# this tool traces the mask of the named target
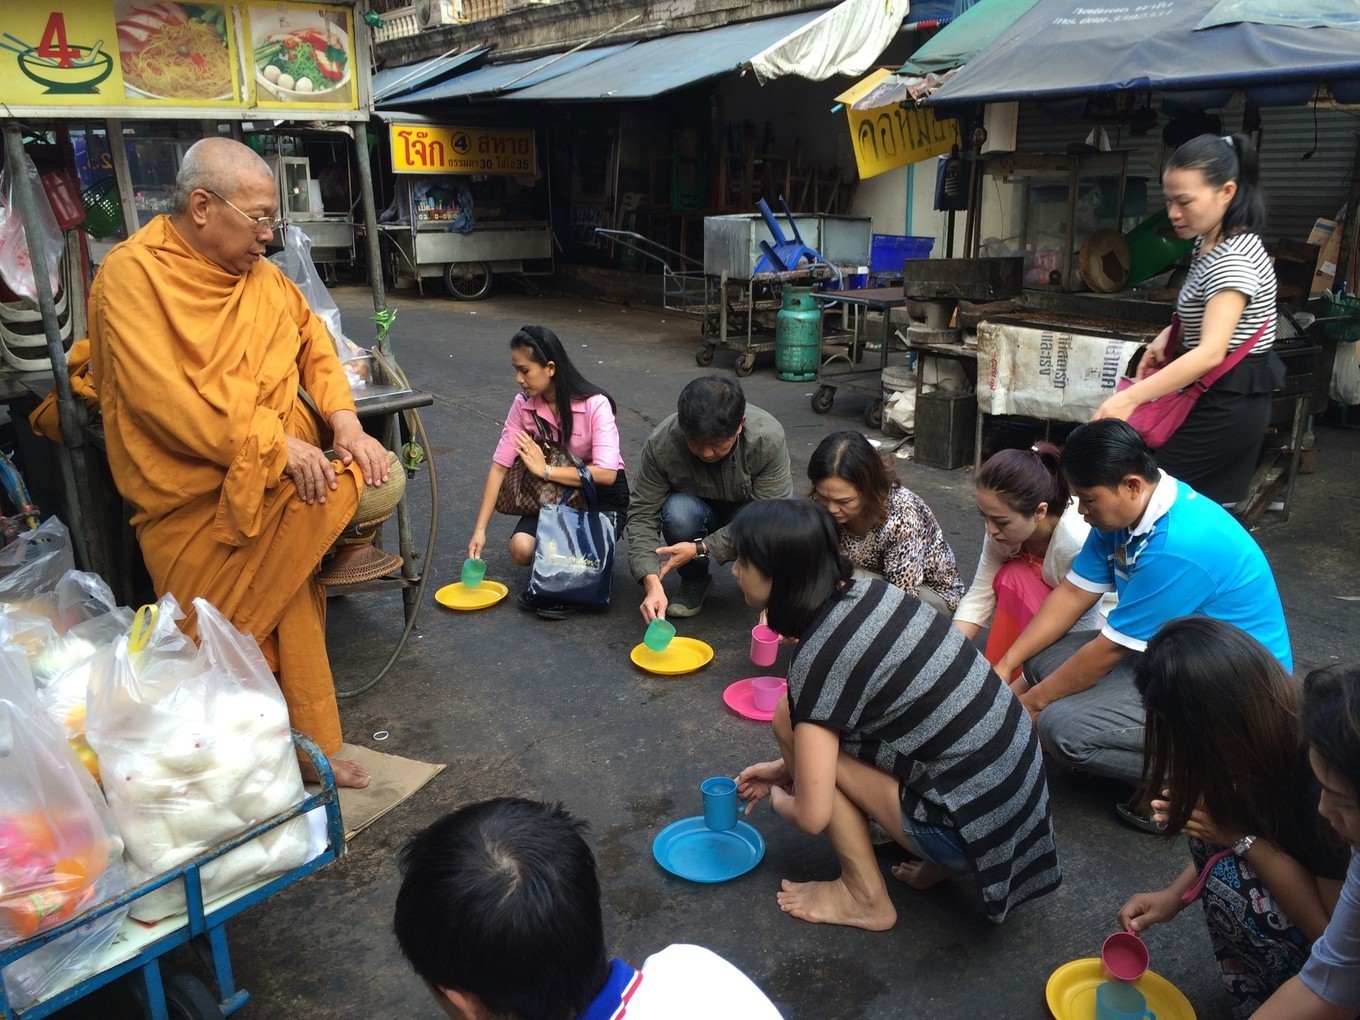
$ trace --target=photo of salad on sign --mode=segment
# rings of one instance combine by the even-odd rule
[[[352,101],[350,12],[343,9],[279,5],[270,7],[249,7],[253,71],[258,103],[282,102],[287,103],[321,102],[346,104]]]
[[[229,101],[236,98],[233,64],[228,39],[232,35],[227,10],[223,5],[168,2],[151,3],[146,0],[114,0],[119,56],[126,97],[138,99],[153,99]]]

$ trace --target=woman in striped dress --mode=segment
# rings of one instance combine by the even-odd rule
[[[1172,438],[1156,452],[1158,466],[1215,501],[1230,506],[1243,499],[1258,460],[1269,419],[1272,391],[1283,384],[1284,366],[1271,349],[1275,339],[1277,285],[1273,266],[1259,235],[1265,226],[1265,202],[1258,185],[1257,157],[1248,135],[1201,135],[1178,147],[1163,171],[1163,189],[1171,222],[1179,238],[1197,238],[1192,265],[1176,302],[1181,334],[1174,344],[1169,326],[1147,347],[1137,367],[1137,383],[1107,399],[1094,416],[1127,419],[1139,405],[1191,385],[1254,337],[1252,351],[1207,389]]]
[[[885,931],[897,918],[870,842],[867,820],[873,818],[918,860],[894,869],[894,875],[916,888],[926,888],[956,874],[973,874],[987,918],[999,924],[1016,904],[1054,889],[1061,881],[1040,747],[1027,714],[974,646],[944,616],[882,580],[852,580],[834,521],[825,509],[807,500],[756,501],[741,510],[731,525],[736,557],[732,570],[749,606],[766,610],[770,627],[799,642],[789,670],[788,694],[773,722],[782,757],[750,766],[738,776],[739,794],[750,809],[768,795],[776,812],[807,833],[826,833],[842,868],[833,882],[783,883],[778,898],[782,910],[803,920]]]

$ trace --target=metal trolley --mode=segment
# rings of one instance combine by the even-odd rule
[[[306,754],[322,779],[322,789],[293,807],[169,871],[58,926],[0,952],[0,969],[95,919],[119,909],[154,890],[174,882],[183,882],[188,911],[148,926],[127,919],[97,972],[22,1010],[13,1010],[0,983],[0,1019],[29,1020],[45,1017],[126,976],[134,980],[134,988],[149,1020],[206,1020],[233,1015],[247,1003],[250,993],[235,986],[224,924],[243,911],[337,859],[344,850],[344,834],[334,776],[327,759],[312,740],[295,730],[292,738],[299,749]],[[326,809],[327,847],[317,857],[283,875],[245,888],[211,903],[204,902],[200,871],[210,862],[284,824],[318,808]],[[212,974],[218,991],[214,992],[195,976],[181,971],[163,976],[159,959],[184,944],[193,945]]]

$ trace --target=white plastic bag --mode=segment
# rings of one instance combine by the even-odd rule
[[[39,701],[51,720],[61,731],[78,758],[96,781],[102,780],[97,757],[87,740],[87,698],[96,670],[110,670],[114,645],[126,635],[133,621],[133,611],[124,607],[81,622],[48,644],[33,663],[33,677]]]
[[[122,859],[123,846],[101,794],[37,703],[20,658],[0,654],[0,949],[61,925],[87,909],[125,892],[128,885]],[[70,933],[5,968],[4,979],[11,1007],[22,1008],[65,984],[92,974],[104,950],[112,943],[127,912],[120,909]]]
[[[1345,405],[1360,404],[1360,343],[1350,342],[1338,342],[1336,346],[1330,394],[1331,398]]]
[[[98,758],[106,794],[125,842],[128,867],[134,883],[162,874],[303,800],[304,794],[283,696],[254,639],[241,634],[208,601],[195,599],[202,648],[196,647],[175,625],[183,615],[170,595],[139,612],[130,636],[115,642],[109,671],[94,670],[89,695],[87,738]],[[320,808],[315,819],[302,817],[264,834],[201,869],[205,900],[300,866],[325,848],[324,819]],[[185,909],[182,883],[175,882],[133,902],[132,917],[151,922]]]
[[[370,375],[371,355],[345,336],[342,329],[340,310],[318,274],[310,254],[311,238],[298,227],[290,224],[284,228],[283,250],[270,258],[301,291],[312,312],[323,320],[335,344],[338,357],[344,366],[352,391],[366,387]]]
[[[67,527],[56,516],[48,518],[37,530],[20,533],[11,543],[0,550],[0,601],[49,619],[58,632],[64,631],[57,588],[63,574],[74,569],[72,545]]]
[[[15,294],[36,305],[38,297],[25,231],[13,193],[14,185],[12,169],[8,164],[0,172],[0,277]],[[63,235],[32,160],[25,156],[24,165],[32,186],[42,248],[42,255],[53,295],[60,289],[59,266],[63,248]]]

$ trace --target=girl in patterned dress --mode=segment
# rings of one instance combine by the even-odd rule
[[[1311,943],[1321,935],[1336,904],[1348,861],[1345,847],[1317,816],[1319,788],[1301,743],[1298,686],[1264,647],[1232,624],[1204,617],[1184,617],[1165,623],[1143,653],[1134,681],[1147,707],[1144,784],[1163,791],[1152,803],[1155,820],[1164,825],[1167,839],[1186,834],[1193,859],[1165,890],[1134,894],[1117,914],[1121,926],[1137,933],[1171,919],[1199,898],[1234,1018],[1246,1018],[1305,964]]]

